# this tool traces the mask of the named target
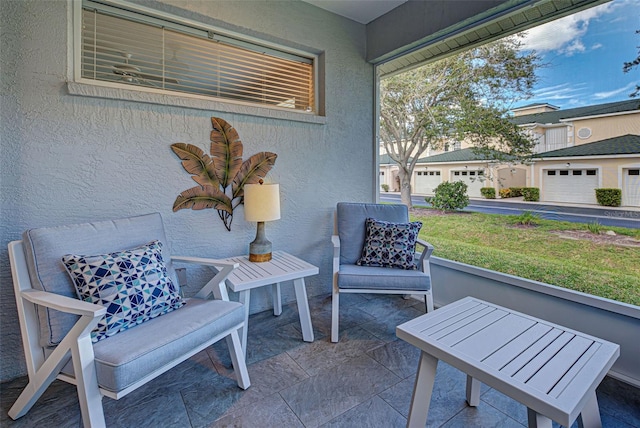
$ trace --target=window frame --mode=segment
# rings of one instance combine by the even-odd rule
[[[70,94],[74,95],[142,102],[155,104],[193,108],[201,110],[217,110],[225,112],[321,124],[326,123],[323,101],[324,88],[319,74],[322,67],[323,56],[321,52],[303,51],[214,26],[155,9],[121,0],[88,0],[94,3],[104,4],[110,7],[123,9],[132,13],[150,17],[150,21],[157,20],[168,21],[183,26],[196,28],[203,31],[212,31],[219,35],[242,42],[260,46],[287,54],[307,58],[312,62],[312,71],[314,103],[312,112],[239,100],[133,85],[83,78],[81,73],[82,61],[82,16],[85,0],[71,0],[68,35],[71,42],[68,46],[67,87]]]

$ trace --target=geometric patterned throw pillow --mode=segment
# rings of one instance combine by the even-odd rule
[[[108,310],[91,334],[92,342],[97,342],[148,320],[169,312],[184,305],[178,290],[169,277],[161,254],[162,242],[153,241],[145,245],[132,249],[94,256],[68,255],[63,256],[62,260],[81,300],[105,306]]]
[[[416,242],[422,223],[418,221],[407,223],[395,223],[367,218],[366,221],[366,236],[361,258],[355,264],[365,266],[397,268],[409,270],[416,270],[415,255]]]

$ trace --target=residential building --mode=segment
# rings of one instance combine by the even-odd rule
[[[468,184],[468,196],[480,198],[480,187],[493,187],[497,190],[510,187],[539,187],[541,201],[587,204],[596,204],[595,188],[618,188],[622,190],[622,206],[640,208],[640,100],[623,101],[562,110],[549,104],[534,104],[514,109],[514,121],[536,140],[532,162],[526,165],[515,163],[497,163],[476,154],[469,148],[423,157],[419,159],[412,178],[412,188],[414,193],[430,195],[440,182],[461,180]],[[394,176],[394,165],[386,158],[382,156],[380,168],[388,176]]]

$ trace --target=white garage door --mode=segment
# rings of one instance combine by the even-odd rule
[[[468,185],[467,194],[468,196],[477,198],[481,197],[481,193],[480,189],[484,186],[484,178],[483,171],[453,171],[451,174],[451,181],[461,181]]]
[[[633,206],[640,207],[640,169],[624,169],[623,172],[622,203],[622,205],[627,206]]]
[[[441,171],[416,171],[415,174],[415,186],[414,193],[421,194],[433,194],[435,189],[441,182]]]
[[[595,169],[563,169],[559,170],[544,170],[543,177],[542,200],[552,202],[584,203],[585,204],[597,204],[595,190],[598,186],[598,171]]]

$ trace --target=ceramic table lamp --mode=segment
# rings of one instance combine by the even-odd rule
[[[257,231],[255,239],[250,245],[249,250],[249,260],[253,262],[265,262],[271,260],[272,256],[272,243],[266,239],[264,222],[276,220],[280,219],[280,209],[279,184],[264,184],[261,179],[259,184],[246,184],[244,187],[244,205],[245,221],[257,221]]]

